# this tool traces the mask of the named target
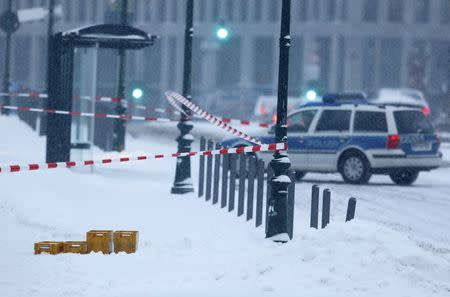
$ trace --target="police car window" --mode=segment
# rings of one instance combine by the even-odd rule
[[[387,132],[387,125],[386,116],[384,112],[357,111],[355,115],[354,126],[354,132]]]
[[[350,123],[351,111],[349,110],[324,110],[320,118],[315,131],[321,132],[319,131],[348,131],[350,127]]]
[[[318,110],[307,110],[294,114],[287,119],[287,123],[288,131],[293,132],[307,132],[317,111]]]
[[[430,122],[424,115],[421,111],[409,110],[405,110],[403,111],[398,111],[394,112],[394,116],[397,128],[399,134],[410,134],[421,133],[425,134],[434,133],[434,129]]]

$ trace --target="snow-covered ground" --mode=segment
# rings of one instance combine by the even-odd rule
[[[2,231],[0,238],[0,296],[96,296],[341,296],[448,296],[450,292],[450,167],[423,174],[413,187],[396,187],[386,177],[376,176],[367,186],[351,186],[344,184],[338,175],[307,174],[304,182],[297,184],[294,240],[282,246],[264,239],[263,230],[254,228],[243,220],[191,195],[179,196],[169,195],[174,173],[175,159],[162,159],[128,164],[97,166],[92,174],[89,170],[62,170],[0,174],[0,224]],[[82,240],[89,229],[130,229],[140,231],[140,245],[137,254],[41,255],[33,255],[33,242],[45,240]],[[0,164],[43,162],[45,141],[14,117],[0,117]],[[332,190],[332,223],[324,230],[308,229],[310,187],[316,183]],[[127,153],[142,153],[173,152],[177,146],[172,137],[157,137],[152,133],[138,139],[127,135]],[[358,197],[356,219],[344,225],[345,207],[349,196]],[[174,125],[167,125],[166,135],[177,135]],[[443,146],[445,159],[450,160],[450,146]],[[196,184],[197,161],[193,158],[193,179]],[[96,159],[111,154],[95,151]],[[205,132],[214,130],[200,124]]]

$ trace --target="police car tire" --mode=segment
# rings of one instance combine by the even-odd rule
[[[403,170],[398,170],[394,171],[389,174],[390,177],[393,182],[399,185],[410,185],[416,181],[418,177],[419,173],[419,171],[415,170],[410,170],[407,169]]]
[[[363,154],[355,152],[352,152],[345,154],[341,160],[339,168],[339,170],[343,178],[346,183],[355,184],[367,184],[370,179],[372,174],[371,170],[370,165],[367,159]],[[348,177],[344,169],[344,167],[346,163],[347,162],[352,159],[352,158],[358,160],[359,160],[362,165],[362,172],[359,178],[355,179]]]

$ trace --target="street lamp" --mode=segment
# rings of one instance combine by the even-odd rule
[[[275,151],[274,158],[269,164],[273,170],[274,175],[270,182],[271,184],[271,194],[268,201],[268,212],[266,228],[266,237],[278,242],[286,242],[290,240],[288,233],[287,205],[288,199],[288,187],[290,183],[290,179],[287,174],[290,167],[291,163],[285,151]],[[279,71],[278,82],[277,115],[277,120],[275,128],[275,142],[278,143],[282,142],[287,143],[287,110],[289,61],[289,49],[291,45],[290,28],[290,10],[291,0],[282,0],[282,9],[280,39]]]
[[[193,28],[193,15],[194,5],[193,0],[187,0],[186,9],[185,41],[184,52],[183,81],[183,96],[189,100],[191,100],[191,87],[192,65],[192,45],[194,29]],[[171,193],[176,194],[184,194],[194,191],[193,185],[190,178],[191,176],[191,168],[190,157],[177,157],[176,169],[174,185],[171,190]],[[193,140],[193,136],[188,133],[192,130],[193,126],[190,116],[191,113],[189,109],[183,106],[184,113],[181,114],[179,122],[177,126],[180,131],[180,135],[175,139],[178,143],[178,152],[190,152]]]

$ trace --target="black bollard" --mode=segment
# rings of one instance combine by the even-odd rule
[[[203,196],[204,192],[204,188],[205,168],[205,157],[204,155],[200,155],[199,160],[199,182],[198,197],[199,197]],[[201,137],[200,140],[200,151],[204,151],[206,148],[206,141],[204,137]]]
[[[355,215],[356,203],[356,198],[353,198],[353,197],[349,199],[348,204],[347,212],[346,217],[346,222],[353,220]]]
[[[313,228],[318,228],[318,217],[319,197],[319,188],[317,185],[313,185],[312,188],[311,206],[311,210],[310,227]]]
[[[323,192],[323,196],[322,211],[322,229],[326,227],[329,223],[330,219],[330,203],[331,193],[329,189],[325,189]]]

